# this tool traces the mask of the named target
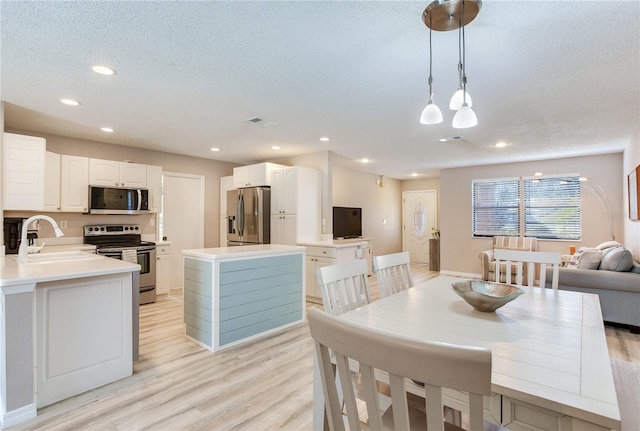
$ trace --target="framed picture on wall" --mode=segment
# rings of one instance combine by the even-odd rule
[[[640,205],[640,164],[628,176],[628,190],[629,214],[630,220],[635,221],[639,221]]]

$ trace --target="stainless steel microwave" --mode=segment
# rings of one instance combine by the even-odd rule
[[[89,214],[113,214],[128,215],[145,214],[149,212],[148,203],[148,189],[122,188],[118,188],[98,186],[89,186]]]

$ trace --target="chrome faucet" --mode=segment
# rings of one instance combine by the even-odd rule
[[[44,215],[34,215],[36,216],[29,217],[23,224],[21,235],[21,240],[18,253],[19,258],[28,257],[28,251],[27,236],[28,226],[35,221],[44,220],[48,221],[53,227],[56,237],[60,237],[64,235],[60,228],[58,226],[54,219],[48,216]]]

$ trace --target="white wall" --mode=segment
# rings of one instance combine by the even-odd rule
[[[617,240],[621,241],[625,238],[621,214],[623,214],[623,188],[621,172],[622,168],[622,153],[531,162],[503,164],[441,170],[440,183],[441,194],[440,200],[441,258],[441,270],[447,271],[476,274],[482,272],[478,253],[491,247],[492,238],[472,238],[471,203],[472,179],[530,176],[539,171],[547,175],[558,174],[577,173],[592,179],[602,187],[608,195],[614,219],[614,229]],[[593,194],[583,189],[582,194],[582,241],[539,241],[538,251],[558,251],[567,255],[570,243],[579,246],[594,246],[609,239],[607,219],[603,208]]]
[[[633,221],[629,220],[629,205],[628,196],[627,175],[640,164],[640,127],[636,132],[635,136],[629,142],[624,152],[624,167],[622,172],[623,176],[624,190],[624,244],[631,251],[638,262],[640,262],[640,221]]]
[[[380,178],[376,175],[364,173],[333,165],[332,174],[333,189],[332,187],[333,206],[362,207],[363,236],[373,239],[373,255],[380,255],[393,253],[401,251],[402,245],[401,228],[402,224],[401,215],[401,202],[402,196],[401,181],[388,178],[384,179],[384,187],[379,187],[376,181]]]

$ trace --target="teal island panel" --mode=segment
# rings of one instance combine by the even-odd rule
[[[212,312],[213,301],[212,299],[213,267],[211,263],[194,259],[184,258],[184,321],[186,334],[196,340],[210,347],[213,347],[212,324],[213,317]]]
[[[301,320],[303,316],[303,254],[273,256],[244,260],[221,262],[219,269],[219,346],[228,344]]]

